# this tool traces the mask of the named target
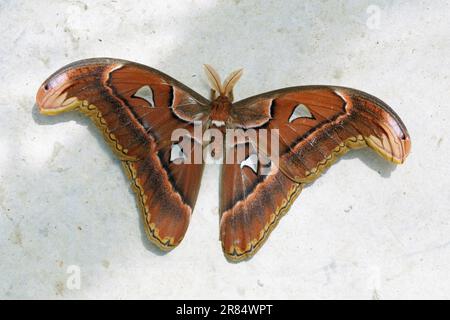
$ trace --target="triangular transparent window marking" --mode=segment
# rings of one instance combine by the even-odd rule
[[[295,107],[295,108],[289,119],[289,123],[290,123],[299,118],[307,118],[314,119],[314,118],[309,109],[303,104],[300,104]]]
[[[183,161],[187,158],[179,144],[173,144],[171,148],[171,152],[170,161],[173,162],[179,159],[180,159]]]
[[[133,96],[134,97],[140,98],[145,100],[152,106],[150,107],[155,107],[152,89],[148,85],[144,85],[146,86],[143,86],[139,89],[136,92]]]
[[[246,166],[250,168],[251,170],[255,172],[255,174],[257,173],[258,159],[258,158],[257,154],[251,154],[251,155],[241,162],[240,167],[241,169]]]

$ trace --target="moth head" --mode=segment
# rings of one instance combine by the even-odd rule
[[[73,86],[66,71],[61,73],[56,73],[48,78],[40,87],[37,93],[36,102],[40,112],[47,115],[53,115],[72,110],[81,105],[81,101],[75,97],[71,96],[69,90]]]
[[[242,75],[243,73],[243,69],[233,71],[222,83],[219,75],[211,65],[205,64],[204,69],[208,79],[210,85],[213,92],[213,99],[226,97],[231,101],[233,101],[233,89],[236,84]]]

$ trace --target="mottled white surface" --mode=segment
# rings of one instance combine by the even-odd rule
[[[4,1],[0,1],[0,109],[0,298],[344,298],[373,299],[411,298],[450,298],[450,124],[450,6],[448,1],[165,1]],[[71,61],[96,56],[109,56],[138,61],[166,72],[204,95],[208,95],[208,86],[202,71],[202,63],[211,63],[223,74],[240,67],[245,67],[245,73],[236,90],[237,99],[285,86],[312,84],[331,84],[355,87],[376,95],[390,104],[404,120],[412,136],[412,152],[405,165],[395,168],[367,150],[350,153],[311,186],[306,188],[256,256],[247,262],[232,265],[223,257],[218,239],[218,167],[210,166],[205,171],[199,198],[187,235],[180,247],[164,255],[147,242],[132,192],[119,164],[91,123],[76,112],[53,118],[41,117],[33,107],[36,90],[42,81],[55,70]],[[79,290],[67,286],[68,277],[80,268],[82,285]]]

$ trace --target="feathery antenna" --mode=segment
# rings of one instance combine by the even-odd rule
[[[221,95],[228,96],[232,95],[232,91],[235,85],[242,75],[243,73],[243,68],[232,72],[222,83],[219,75],[213,67],[207,64],[204,64],[204,69],[211,87],[214,90]]]

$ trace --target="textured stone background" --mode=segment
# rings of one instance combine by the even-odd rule
[[[450,6],[448,1],[199,1],[4,1],[0,1],[0,109],[0,298],[348,298],[371,299],[409,298],[450,298],[450,181],[449,177],[450,109]],[[129,184],[119,165],[92,124],[79,114],[73,113],[54,118],[41,117],[33,107],[36,90],[42,81],[55,70],[71,61],[96,56],[111,56],[145,63],[166,72],[204,95],[208,95],[208,87],[202,71],[202,63],[212,63],[223,75],[239,67],[245,67],[245,73],[236,90],[237,99],[285,86],[312,84],[331,84],[355,87],[376,95],[390,104],[404,120],[412,136],[412,152],[405,165],[395,168],[367,150],[349,153],[313,185],[306,188],[257,255],[247,263],[229,264],[223,256],[218,238],[218,167],[208,167],[205,172],[198,202],[188,233],[179,248],[164,255],[147,242]],[[81,288],[77,290],[66,284],[78,269],[81,273]]]

